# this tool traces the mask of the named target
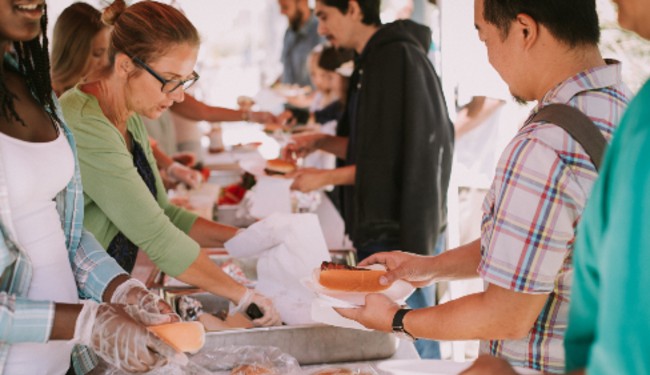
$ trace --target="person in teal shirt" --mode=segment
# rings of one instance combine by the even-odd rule
[[[567,333],[565,338],[566,370],[571,374],[607,375],[632,374],[650,374],[650,300],[649,296],[650,274],[646,269],[650,263],[650,173],[650,164],[644,161],[650,153],[650,79],[642,88],[629,106],[606,154],[602,170],[583,215],[574,251],[574,278]],[[650,40],[650,0],[614,0],[618,7],[618,17],[620,25]],[[514,370],[504,361],[491,357],[481,357],[463,375],[515,374]]]

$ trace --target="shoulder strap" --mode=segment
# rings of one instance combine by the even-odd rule
[[[563,104],[550,104],[540,109],[540,111],[527,121],[527,124],[534,122],[545,121],[556,125],[563,129],[576,141],[582,146],[590,157],[596,169],[599,170],[605,150],[607,146],[607,140],[590,118],[576,108]]]

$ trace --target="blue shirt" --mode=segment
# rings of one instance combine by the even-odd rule
[[[285,33],[283,44],[282,58],[283,68],[282,83],[289,84],[297,84],[301,86],[307,86],[311,85],[309,70],[307,64],[307,57],[315,46],[322,42],[322,38],[318,35],[318,22],[313,13],[306,23],[299,30],[295,31],[289,27]]]
[[[53,301],[34,301],[26,298],[32,276],[32,262],[22,248],[11,229],[13,221],[9,203],[6,174],[0,155],[0,268],[2,275],[0,282],[0,374],[4,367],[11,344],[25,342],[47,342],[51,332],[54,318],[55,308]],[[67,187],[57,195],[56,202],[66,240],[66,245],[77,285],[80,298],[101,301],[102,295],[107,286],[116,276],[126,273],[117,263],[99,244],[91,234],[83,229],[83,195],[75,142],[70,131],[65,124],[61,123],[62,129],[71,147],[75,160],[74,174]],[[63,116],[55,98],[57,117],[62,120]],[[9,57],[5,57],[6,61],[17,69],[15,61]]]

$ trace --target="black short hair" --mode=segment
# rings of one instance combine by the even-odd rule
[[[350,49],[338,48],[331,46],[327,46],[323,48],[318,61],[318,66],[323,69],[329,71],[335,71],[343,64],[353,59],[354,57],[354,51]]]
[[[380,0],[354,0],[358,3],[363,15],[362,23],[365,23],[363,24],[381,26],[380,11]],[[345,14],[348,10],[348,5],[350,0],[317,0],[326,5],[339,9],[341,13]]]
[[[599,23],[595,0],[484,0],[484,18],[487,22],[495,25],[502,33],[504,37],[508,35],[511,23],[515,20],[518,14],[525,14],[531,17],[537,22],[547,27],[554,37],[572,47],[579,45],[598,44],[600,36]]]

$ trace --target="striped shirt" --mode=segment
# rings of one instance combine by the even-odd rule
[[[31,261],[16,239],[9,202],[6,175],[3,161],[0,156],[0,271],[2,275],[0,281],[0,374],[2,374],[11,344],[23,342],[46,342],[49,338],[54,318],[54,303],[50,301],[34,301],[26,298],[32,275]],[[68,184],[56,197],[56,206],[61,218],[61,223],[66,239],[66,245],[72,261],[72,268],[79,291],[80,298],[100,301],[105,288],[117,275],[126,273],[106,252],[89,232],[83,230],[83,194],[75,144],[72,134],[65,124],[61,123],[62,129],[73,151],[75,162],[74,176]],[[16,62],[6,54],[4,60],[17,70]],[[55,98],[57,116],[60,120],[64,118]],[[91,360],[88,365],[91,369],[93,365]]]
[[[555,373],[564,373],[564,358],[563,339],[566,331],[572,274],[572,254],[576,228],[598,173],[583,148],[558,126],[543,122],[533,122],[521,128],[500,157],[494,180],[483,204],[481,259],[478,272],[486,282],[521,293],[548,294],[548,300],[526,338],[515,340],[494,340],[481,343],[481,351],[506,359],[514,365]],[[608,60],[608,65],[584,71],[564,81],[548,92],[533,110],[531,116],[550,103],[563,103],[575,107],[590,117],[609,142],[631,95],[621,78],[620,63]]]

